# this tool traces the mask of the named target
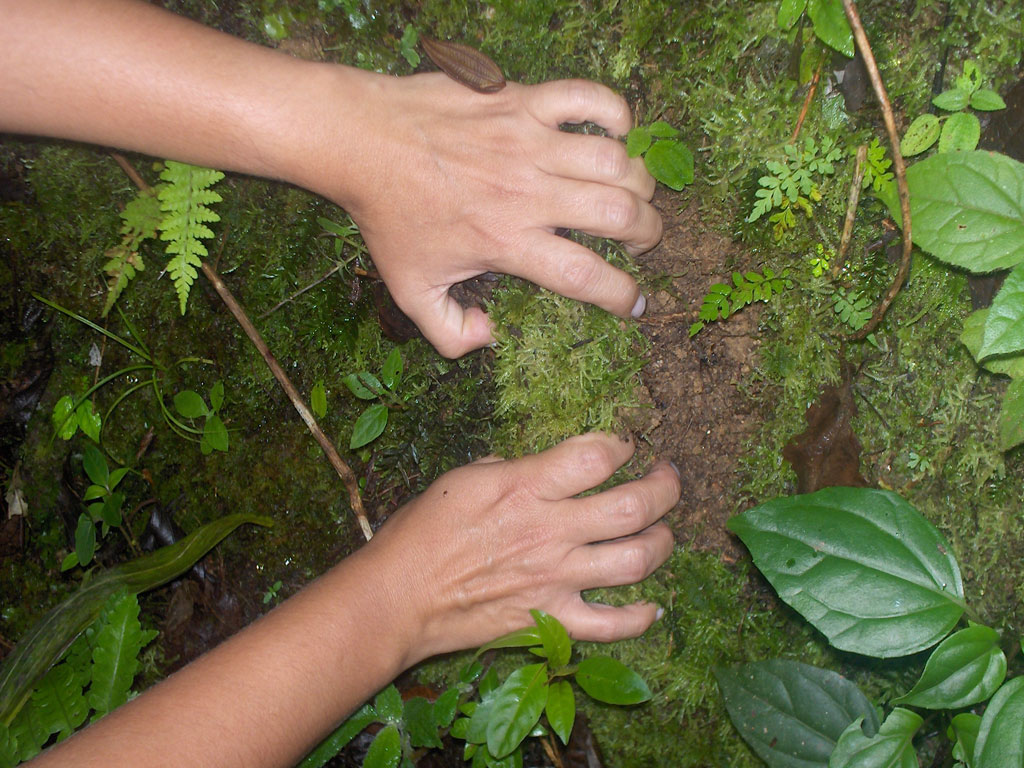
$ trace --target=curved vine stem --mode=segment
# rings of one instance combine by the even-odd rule
[[[848,338],[852,340],[864,339],[877,328],[903,284],[909,271],[912,251],[912,236],[909,193],[906,177],[906,168],[900,149],[900,140],[897,132],[892,108],[874,57],[858,13],[854,0],[842,0],[845,13],[852,29],[856,44],[862,55],[876,96],[879,100],[893,155],[893,168],[895,174],[902,218],[902,257],[898,271],[889,289],[865,326]]]

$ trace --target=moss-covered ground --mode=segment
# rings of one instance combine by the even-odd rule
[[[880,297],[895,269],[878,241],[887,211],[868,193],[862,202],[848,257],[815,277],[809,259],[834,252],[845,212],[855,146],[885,135],[873,101],[848,112],[827,65],[799,136],[835,140],[845,155],[821,182],[822,199],[779,240],[765,219],[747,223],[758,179],[792,136],[808,85],[800,77],[801,33],[783,34],[775,24],[778,2],[562,0],[472,2],[357,0],[180,1],[164,5],[228,32],[293,52],[401,75],[415,71],[400,45],[405,28],[478,45],[518,81],[587,76],[627,95],[641,123],[664,118],[679,127],[697,159],[697,180],[682,193],[658,192],[662,212],[729,248],[700,254],[666,253],[630,262],[609,243],[595,247],[637,273],[653,296],[651,325],[627,323],[512,280],[502,282],[488,301],[500,328],[497,347],[451,362],[417,339],[400,346],[406,370],[385,433],[363,450],[347,451],[352,426],[365,404],[350,395],[340,379],[349,372],[377,371],[395,344],[382,334],[371,281],[353,270],[373,266],[353,242],[340,249],[320,219],[347,223],[345,212],[299,189],[233,176],[222,182],[213,261],[299,390],[307,397],[319,381],[327,389],[327,412],[320,423],[359,475],[374,524],[442,472],[492,451],[512,457],[587,429],[632,427],[642,435],[646,455],[624,472],[636,473],[652,453],[677,459],[708,444],[667,417],[695,407],[687,392],[740,335],[747,340],[734,380],[712,386],[729,389],[733,410],[699,415],[734,437],[729,454],[703,457],[717,465],[713,505],[696,528],[681,525],[703,500],[691,494],[673,514],[680,546],[669,563],[643,585],[601,597],[625,601],[639,594],[666,606],[666,617],[646,636],[611,648],[649,680],[655,700],[639,710],[592,709],[591,722],[610,766],[750,766],[759,764],[730,726],[712,675],[713,666],[781,656],[839,668],[883,700],[914,676],[919,660],[880,665],[837,653],[770,594],[734,542],[719,550],[726,516],[796,487],[781,448],[804,427],[804,414],[824,384],[838,382],[844,361],[852,364],[863,473],[869,482],[901,492],[946,534],[961,562],[970,603],[987,622],[1014,638],[1023,632],[1024,467],[1018,451],[1003,455],[996,447],[996,412],[1005,381],[979,370],[957,338],[971,304],[964,276],[916,253],[909,281],[871,341],[844,343],[833,303],[837,289]],[[116,378],[97,392],[95,405],[106,417],[101,442],[110,459],[135,470],[126,480],[129,535],[105,537],[97,559],[107,565],[133,554],[154,499],[186,530],[229,512],[271,514],[279,522],[272,531],[242,530],[218,550],[248,616],[263,609],[263,594],[279,579],[283,598],[359,544],[343,488],[261,359],[208,284],[199,279],[182,317],[156,245],[143,250],[146,268],[102,321],[104,253],[119,241],[119,211],[137,192],[113,159],[98,148],[1,137],[0,290],[5,321],[0,373],[14,377],[31,342],[16,332],[37,293],[127,338],[132,326],[165,370],[147,387],[139,371]],[[17,450],[4,455],[0,473],[9,484],[17,462],[28,509],[24,545],[0,559],[0,655],[27,628],[40,609],[74,588],[82,574],[58,570],[80,511],[82,434],[67,442],[53,438],[53,403],[139,360],[77,321],[48,311],[43,334],[53,348],[53,373]],[[865,2],[860,8],[901,126],[927,108],[941,66],[953,73],[973,57],[997,90],[1019,76],[1024,26],[1019,2]],[[792,286],[773,300],[687,338],[702,295],[732,269],[788,269]],[[223,380],[230,451],[206,455],[167,426],[160,404],[186,388],[205,394]],[[145,622],[163,629],[173,587],[147,598]],[[150,679],[176,663],[176,646],[151,657]],[[130,157],[144,177],[155,182],[154,158]],[[430,678],[445,673],[444,664],[423,671]]]

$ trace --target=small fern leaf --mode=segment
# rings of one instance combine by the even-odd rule
[[[167,269],[174,283],[179,300],[181,313],[185,313],[190,288],[198,274],[197,269],[209,252],[201,241],[213,237],[214,233],[206,224],[219,221],[221,217],[208,207],[222,200],[221,195],[208,188],[223,178],[224,174],[219,171],[168,161],[160,176],[166,184],[158,193],[163,217],[159,225],[160,239],[167,242],[166,252],[170,257]]]
[[[59,733],[58,739],[66,738],[86,720],[89,708],[81,686],[75,679],[75,672],[70,664],[62,663],[53,667],[38,685],[32,695],[32,706],[38,713],[42,726],[51,733]]]
[[[143,631],[138,618],[139,608],[137,597],[131,593],[120,593],[109,601],[100,619],[101,626],[93,639],[91,684],[88,701],[95,711],[94,720],[108,713],[126,701],[139,666],[138,657],[140,651],[153,637],[156,633]]]
[[[18,761],[25,762],[41,752],[42,748],[49,740],[52,733],[44,722],[37,707],[33,705],[30,701],[22,708],[9,727],[9,732],[15,742]]]

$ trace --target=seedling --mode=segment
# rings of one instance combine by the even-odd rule
[[[656,180],[674,190],[679,191],[694,181],[694,158],[689,149],[678,139],[679,131],[665,121],[657,121],[648,126],[637,126],[628,133],[626,141],[627,152],[630,157],[643,156],[646,168]]]
[[[370,443],[382,434],[387,424],[390,407],[404,407],[404,403],[395,394],[395,390],[400,385],[403,369],[403,361],[399,348],[394,347],[383,365],[379,378],[367,371],[349,374],[342,380],[353,395],[362,400],[375,400],[379,401],[367,407],[354,423],[349,447],[354,450]]]
[[[92,561],[97,545],[97,525],[101,525],[101,536],[105,537],[111,528],[119,528],[123,525],[122,508],[125,499],[124,494],[115,490],[130,470],[124,466],[111,472],[103,455],[94,445],[88,445],[83,454],[83,467],[91,483],[84,493],[82,500],[89,503],[86,512],[80,514],[75,534],[75,548],[62,561],[60,570],[65,571],[79,565],[86,566]]]

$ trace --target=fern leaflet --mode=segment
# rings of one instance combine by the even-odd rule
[[[155,637],[156,631],[143,631],[138,618],[139,606],[137,598],[133,594],[125,592],[120,598],[115,598],[108,604],[100,618],[101,628],[92,639],[92,681],[88,698],[89,705],[96,710],[92,720],[98,719],[127,701],[131,686],[139,667],[138,657],[140,650]]]
[[[161,217],[160,202],[157,195],[161,186],[140,192],[136,198],[129,202],[120,214],[123,222],[120,232],[122,236],[121,242],[104,253],[109,258],[102,268],[108,277],[108,294],[101,316],[106,316],[127,285],[139,272],[144,271],[144,263],[139,250],[143,240],[155,238]]]
[[[164,215],[159,225],[160,239],[167,242],[166,252],[170,257],[167,269],[174,283],[179,300],[181,313],[185,313],[190,288],[198,274],[197,269],[208,252],[201,240],[213,237],[214,232],[205,224],[219,221],[221,217],[207,206],[220,202],[221,195],[209,188],[223,178],[224,174],[219,171],[168,161],[160,177],[166,184],[159,192],[160,208]]]
[[[71,664],[65,662],[54,666],[41,681],[32,695],[32,703],[49,733],[47,737],[53,733],[59,733],[58,739],[66,738],[85,721],[90,709],[80,685],[75,684],[75,671]]]

